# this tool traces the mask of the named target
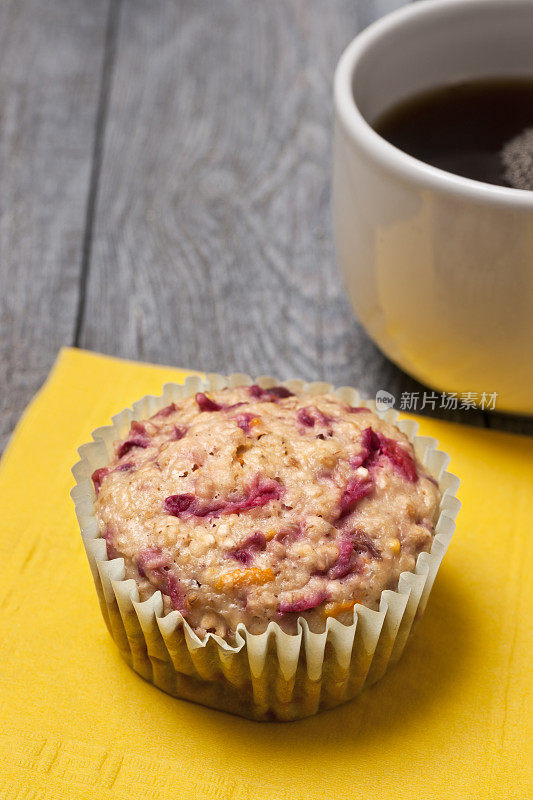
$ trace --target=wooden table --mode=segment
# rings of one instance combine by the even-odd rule
[[[236,370],[356,384],[370,396],[381,387],[395,393],[425,390],[382,356],[355,320],[335,264],[330,223],[330,163],[333,69],[348,40],[375,18],[403,3],[395,0],[6,0],[0,6],[0,444],[4,444],[25,405],[42,383],[61,345],[74,345],[123,357],[223,372]],[[533,433],[533,421],[469,410],[451,416],[467,423]]]

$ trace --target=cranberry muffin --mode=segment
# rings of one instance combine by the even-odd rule
[[[178,610],[200,639],[213,632],[231,643],[241,622],[251,634],[263,632],[272,620],[288,633],[296,632],[298,618],[305,617],[312,631],[323,632],[328,616],[350,624],[355,603],[377,610],[383,589],[397,589],[400,573],[414,570],[419,553],[431,549],[441,496],[436,482],[416,458],[412,445],[398,428],[384,421],[366,407],[353,407],[333,394],[293,393],[281,385],[266,389],[251,385],[197,394],[163,408],[148,419],[134,421],[126,438],[117,442],[111,463],[94,471],[92,478],[97,496],[95,507],[100,536],[105,538],[108,558],[124,558],[126,578],[135,579],[142,601],[160,590],[166,611]]]

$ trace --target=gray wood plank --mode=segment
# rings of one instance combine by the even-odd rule
[[[224,372],[236,370],[356,384],[369,396],[382,387],[396,394],[423,389],[383,357],[356,323],[335,264],[330,221],[330,155],[333,68],[343,48],[358,30],[378,15],[401,5],[399,1],[355,3],[351,0],[330,0],[326,14],[322,0],[274,0],[266,4],[244,0],[188,0],[176,2],[133,0],[122,6],[94,229],[94,239],[80,343],[86,347],[121,356]],[[481,412],[450,415],[475,424],[485,424]]]
[[[322,345],[325,306],[335,298],[321,265],[331,259],[327,186],[331,103],[331,78],[336,56],[357,25],[354,3],[334,0],[325,15],[322,2],[248,2],[244,0],[147,3],[137,0],[122,9],[98,203],[82,345],[116,354],[222,370],[237,369],[320,376],[329,344]]]
[[[533,417],[518,416],[495,413],[488,413],[486,416],[487,427],[497,430],[507,431],[513,433],[533,436]]]
[[[36,0],[13,0],[0,5],[0,346],[0,451],[25,404],[44,379],[60,345],[74,342],[115,354],[226,371],[241,369],[358,384],[368,396],[381,387],[395,393],[425,390],[384,358],[355,322],[334,264],[329,213],[331,81],[335,61],[349,39],[375,18],[403,4],[403,0],[333,0],[325,11],[320,0],[276,0],[267,6],[242,0],[170,2],[53,0],[44,6]],[[533,419],[467,413],[455,419],[533,434]],[[114,70],[117,7],[122,6],[118,62]],[[110,124],[104,141],[108,91],[113,86]]]
[[[43,381],[61,345],[72,343],[77,309],[79,279],[86,208],[109,0],[47,0],[13,0],[0,3],[0,386],[0,451],[25,405]]]

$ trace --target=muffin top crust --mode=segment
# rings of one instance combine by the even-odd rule
[[[294,394],[282,386],[265,389],[255,385],[198,394],[161,409],[148,420],[132,422],[128,437],[116,443],[112,463],[93,472],[98,525],[110,558],[124,557],[127,577],[136,579],[142,600],[161,590],[166,611],[177,609],[201,638],[211,631],[232,642],[237,625],[243,622],[251,633],[262,632],[272,619],[289,632],[296,632],[296,619],[305,616],[312,630],[322,631],[329,615],[349,623],[355,602],[377,609],[383,589],[397,589],[400,572],[413,570],[419,552],[431,549],[440,496],[437,484],[415,457],[413,447],[399,429],[387,423],[365,407],[352,407],[332,394]]]

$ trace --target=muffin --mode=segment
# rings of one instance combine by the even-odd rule
[[[421,613],[444,547],[436,533],[438,524],[449,539],[456,503],[449,503],[453,481],[438,481],[446,459],[421,460],[407,434],[393,424],[394,412],[380,417],[352,391],[318,385],[253,383],[238,375],[226,386],[218,379],[204,386],[196,380],[143,403],[110,431],[95,433],[100,451],[91,465],[92,498],[90,547],[104,612],[110,631],[130,664],[143,676],[173,694],[259,719],[294,719],[346,700],[378,677],[400,655],[416,615]],[[80,486],[87,494],[87,463]]]

